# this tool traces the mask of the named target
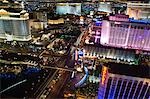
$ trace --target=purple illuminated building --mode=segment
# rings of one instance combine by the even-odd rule
[[[110,46],[126,48],[133,49],[145,50],[150,51],[150,25],[148,24],[134,23],[128,22],[124,22],[110,21],[104,20],[102,23],[101,39],[100,42],[102,45],[106,45]]]
[[[150,79],[148,77],[148,70],[146,71],[145,69],[148,69],[148,67],[147,68],[142,66],[137,67],[125,65],[124,66],[119,64],[115,64],[111,63],[110,65],[109,63],[109,68],[104,66],[102,70],[101,77],[102,77],[100,82],[98,94],[98,99],[149,99],[150,97]],[[145,72],[146,73],[142,73],[144,69]]]

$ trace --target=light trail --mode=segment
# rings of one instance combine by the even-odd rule
[[[23,83],[27,81],[26,79],[24,80],[23,80],[10,86],[0,92],[0,94],[14,87]]]

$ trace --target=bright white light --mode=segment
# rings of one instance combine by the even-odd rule
[[[108,44],[109,40],[109,36],[110,28],[110,23],[107,21],[103,21],[102,24],[101,38],[101,40],[100,38],[101,44]],[[106,30],[106,28],[107,28],[107,29]]]
[[[71,19],[68,18],[65,20],[69,21]]]
[[[82,68],[80,67],[78,67],[77,70],[78,72],[82,72]]]
[[[13,41],[13,35],[5,34],[6,36],[7,41]]]
[[[128,62],[130,62],[130,59],[127,59]]]
[[[10,3],[6,0],[3,0],[3,3]]]
[[[14,3],[18,4],[20,2],[15,1]]]

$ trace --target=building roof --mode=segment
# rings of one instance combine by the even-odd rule
[[[108,67],[109,67],[109,71],[110,73],[124,75],[138,77],[145,78],[149,78],[150,80],[150,72],[149,74],[150,67],[148,66],[144,66],[140,65],[142,66],[130,65],[117,63],[113,63],[112,62],[104,64]]]

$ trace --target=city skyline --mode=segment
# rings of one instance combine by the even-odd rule
[[[41,99],[121,99],[150,99],[150,22],[150,5],[148,0],[103,0],[43,0],[0,0],[0,81],[1,79],[0,88],[0,98],[4,99],[21,98],[26,99],[30,98]]]

